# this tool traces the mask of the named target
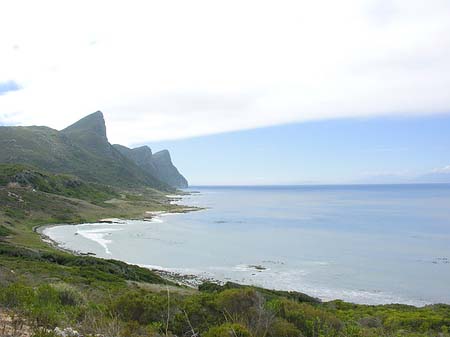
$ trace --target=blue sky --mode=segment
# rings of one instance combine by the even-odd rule
[[[0,82],[0,95],[5,94],[8,92],[15,91],[20,89],[17,83],[13,81],[7,81],[5,82]]]
[[[450,115],[407,118],[387,118],[345,119],[293,124],[173,141],[151,143],[147,144],[155,151],[165,148],[169,149],[176,164],[193,185],[214,184],[291,184],[314,183],[384,183],[416,181],[418,177],[446,167],[450,164]]]
[[[128,145],[151,144],[154,149],[169,148],[176,164],[193,184],[265,184],[298,183],[390,182],[423,181],[422,175],[450,175],[449,137],[450,89],[450,0],[434,0],[426,3],[422,0],[344,0],[302,1],[218,0],[124,1],[65,2],[50,0],[18,0],[0,2],[0,31],[8,34],[0,34],[0,125],[43,125],[60,129],[97,110],[104,112],[110,142]]]

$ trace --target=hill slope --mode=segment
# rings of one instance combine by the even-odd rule
[[[144,170],[161,181],[175,188],[187,188],[188,184],[187,180],[180,173],[173,164],[169,152],[166,150],[160,151],[154,154],[148,146],[142,146],[137,148],[131,149],[121,145],[115,144],[114,146],[118,151],[131,160]]]
[[[101,202],[120,195],[112,188],[107,186],[94,183],[87,183],[75,176],[59,174],[53,174],[28,166],[17,164],[0,164],[0,187],[17,187],[28,188],[35,192],[37,191],[59,195],[72,198],[76,198],[92,202]]]
[[[63,173],[72,174],[88,181],[117,186],[145,186],[163,190],[171,190],[170,186],[158,179],[149,172],[145,171],[134,162],[122,154],[108,142],[105,123],[102,113],[98,111],[84,118],[61,131],[41,126],[17,127],[0,127],[0,163],[16,163],[32,165],[54,173]]]

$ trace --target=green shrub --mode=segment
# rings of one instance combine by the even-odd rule
[[[60,305],[61,303],[58,291],[50,285],[46,284],[39,286],[36,293],[36,301],[40,306],[53,305]]]
[[[201,332],[207,331],[212,325],[220,325],[224,319],[223,314],[216,302],[216,297],[214,294],[204,293],[194,295],[184,298],[180,304],[180,309],[176,314],[173,322],[171,326],[177,334],[182,335],[186,332],[192,330],[191,326]]]
[[[283,319],[278,318],[273,322],[268,330],[268,336],[273,337],[281,337],[279,336],[288,337],[302,337],[303,335],[297,327],[293,324]]]
[[[51,286],[56,290],[59,300],[59,302],[64,306],[77,306],[82,304],[85,303],[85,300],[81,293],[76,289],[72,286],[68,285],[69,284],[59,283],[61,284],[56,284]]]
[[[251,288],[264,296],[268,300],[279,298],[284,298],[292,300],[298,302],[305,302],[310,303],[319,304],[322,302],[318,299],[310,296],[300,292],[292,291],[285,291],[269,289],[266,289],[254,286],[247,286],[232,282],[227,282],[223,285],[218,284],[213,282],[204,282],[199,286],[199,290],[203,292],[220,292],[231,289],[236,289]]]
[[[112,311],[121,319],[127,322],[134,321],[138,322],[140,324],[147,325],[153,322],[164,321],[167,319],[167,314],[168,302],[167,295],[161,294],[155,294],[142,291],[127,291],[121,296],[114,300],[111,306]],[[174,309],[174,301],[172,298],[171,304]],[[170,316],[173,317],[176,313],[171,313]]]
[[[361,326],[369,328],[378,328],[382,327],[382,322],[380,318],[378,317],[368,316],[359,320],[359,322],[358,322]]]
[[[12,230],[11,230],[8,228],[2,225],[0,225],[0,237],[4,237],[8,236],[12,234]]]
[[[224,311],[230,315],[237,315],[242,314],[259,305],[261,301],[261,297],[254,289],[248,288],[241,289],[233,289],[227,290],[222,292],[217,295],[217,303],[220,309]]]
[[[9,217],[16,220],[25,219],[26,215],[26,213],[23,209],[17,208],[13,208],[9,207],[4,209],[4,214]]]
[[[315,336],[319,333],[325,334],[329,333],[334,334],[341,330],[343,325],[341,321],[336,316],[322,308],[317,307],[307,303],[299,303],[284,299],[277,299],[268,303],[268,308],[282,318],[295,325],[306,337]]]
[[[63,312],[60,311],[60,308],[54,305],[48,305],[44,306],[36,306],[31,308],[29,315],[31,319],[35,326],[40,327],[48,328],[52,328],[56,327],[63,318],[64,317]]]
[[[251,337],[251,335],[249,331],[243,326],[239,324],[234,324],[226,323],[219,326],[211,327],[205,335],[204,333],[204,337]]]
[[[14,283],[4,287],[0,288],[0,304],[4,307],[11,309],[16,308],[20,308],[28,306],[34,301],[34,297],[35,295],[33,289],[24,285],[20,283]]]

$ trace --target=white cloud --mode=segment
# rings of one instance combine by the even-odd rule
[[[438,173],[448,174],[446,173],[450,174],[450,165],[447,165],[447,166],[439,168],[434,169],[430,172],[433,173],[437,173],[440,174]]]
[[[329,118],[398,115],[404,116],[450,112],[450,19],[450,2],[446,0],[424,0],[260,1],[235,0],[225,1],[204,0],[182,1],[16,1],[0,2],[0,82],[14,80],[21,86],[22,90],[0,95],[0,120],[6,123],[43,124],[61,128],[87,114],[100,109],[106,114],[110,139],[114,142],[131,143],[187,137],[276,124]]]

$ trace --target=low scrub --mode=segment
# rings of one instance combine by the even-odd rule
[[[251,287],[228,289],[217,292],[200,292],[190,295],[165,290],[154,292],[134,286],[112,289],[76,287],[66,283],[57,283],[34,286],[27,286],[20,282],[16,282],[0,288],[0,306],[26,317],[30,325],[37,329],[60,327],[73,327],[87,336],[96,335],[133,337],[142,336],[266,337],[373,337],[382,336],[389,337],[400,336],[419,337],[432,336],[449,337],[448,328],[450,317],[450,307],[445,305],[418,308],[406,306],[376,306],[354,305],[343,303],[310,303],[297,301],[281,296],[268,297]]]

